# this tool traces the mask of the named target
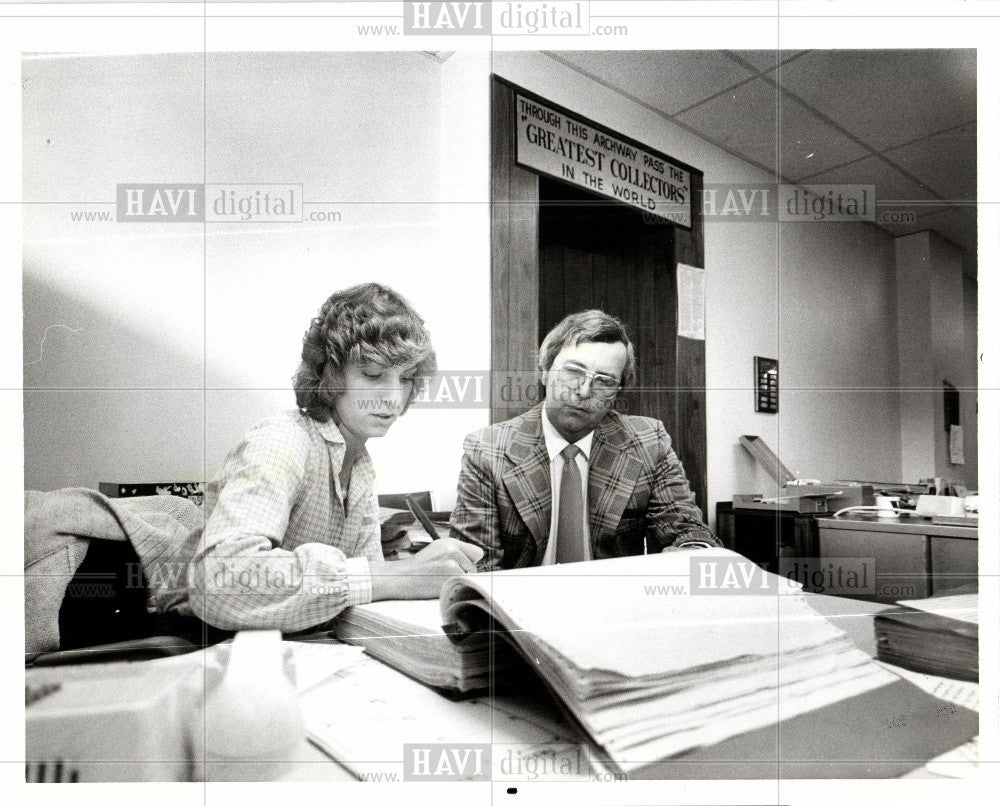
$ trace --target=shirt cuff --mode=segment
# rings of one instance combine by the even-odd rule
[[[370,603],[372,599],[372,591],[371,576],[368,559],[364,557],[346,559],[346,571],[348,583],[348,592],[346,606],[351,606]]]
[[[699,540],[694,540],[690,541],[687,541],[680,543],[674,545],[674,548],[683,548],[687,549],[702,548],[712,548],[716,547],[707,542]]]

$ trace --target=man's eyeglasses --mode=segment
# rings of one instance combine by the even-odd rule
[[[587,379],[591,380],[591,392],[596,397],[612,397],[619,391],[621,385],[619,380],[608,375],[599,373],[590,373],[580,368],[569,366],[563,366],[556,371],[556,378],[560,384],[569,388],[580,389]]]

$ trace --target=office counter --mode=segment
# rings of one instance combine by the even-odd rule
[[[850,513],[840,517],[792,512],[734,508],[730,502],[718,502],[716,531],[725,546],[770,570],[787,574],[797,559],[809,560],[812,564],[799,563],[798,568],[805,576],[795,577],[817,593],[828,592],[882,602],[924,597],[976,582],[978,568],[978,531],[977,527],[933,524],[929,519],[907,515],[896,518],[881,518],[869,513]],[[838,569],[868,571],[863,590],[838,585],[828,577],[837,573]],[[833,582],[833,587],[809,585],[807,576],[822,571],[823,583]]]
[[[844,590],[844,595],[856,595],[878,601],[896,601],[901,599],[922,598],[976,582],[978,569],[978,531],[977,527],[933,524],[928,519],[907,515],[896,518],[879,518],[867,513],[850,513],[839,518],[821,517],[816,520],[818,531],[818,557],[824,561],[846,560],[850,562],[868,560],[874,573],[867,592],[859,594]]]

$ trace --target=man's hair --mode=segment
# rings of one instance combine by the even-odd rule
[[[298,408],[317,422],[329,421],[337,399],[345,390],[342,371],[349,362],[369,363],[384,367],[415,365],[414,383],[406,408],[411,404],[425,382],[437,372],[436,356],[423,321],[406,299],[391,289],[375,283],[366,283],[333,293],[322,306],[304,334],[300,366],[292,379]]]
[[[622,388],[632,384],[636,381],[636,362],[633,347],[622,320],[596,308],[568,315],[546,335],[539,349],[539,367],[543,370],[548,371],[561,350],[568,346],[575,346],[582,342],[614,343],[621,342],[626,346],[627,358],[621,381]]]

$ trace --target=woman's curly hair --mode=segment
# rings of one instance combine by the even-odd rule
[[[301,363],[293,378],[293,385],[299,410],[320,423],[330,420],[337,399],[344,391],[343,370],[350,361],[370,363],[385,367],[415,365],[414,382],[407,408],[437,370],[435,353],[423,321],[406,299],[391,289],[376,283],[366,283],[336,292],[328,298],[304,334]]]

